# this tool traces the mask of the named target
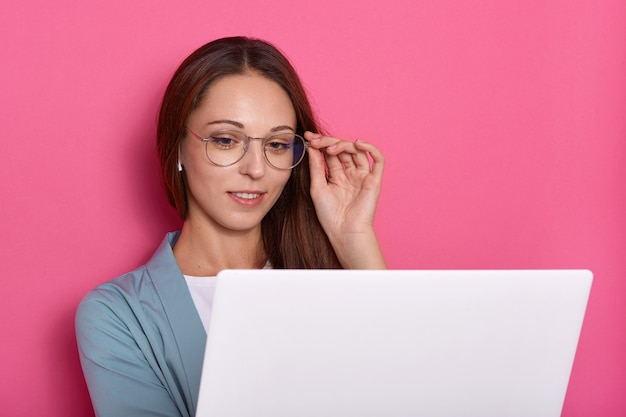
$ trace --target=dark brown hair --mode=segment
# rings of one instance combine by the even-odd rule
[[[157,130],[157,148],[160,160],[162,177],[170,203],[177,209],[180,217],[184,220],[188,213],[184,173],[177,169],[179,146],[186,133],[185,124],[192,111],[199,107],[210,85],[221,77],[249,73],[257,73],[279,84],[286,92],[290,98],[296,114],[297,133],[301,135],[306,131],[318,132],[319,128],[304,89],[293,67],[282,53],[272,45],[262,40],[240,37],[217,39],[201,47],[187,57],[176,71],[165,92],[159,115]],[[293,171],[278,201],[262,221],[263,244],[269,260],[274,268],[341,268],[334,251],[316,216],[310,193],[310,177],[308,159],[306,158]]]

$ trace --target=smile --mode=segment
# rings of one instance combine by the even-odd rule
[[[264,199],[265,193],[259,192],[246,192],[240,191],[242,192],[229,192],[231,199],[237,203],[242,206],[249,207],[254,207],[260,204]]]
[[[239,198],[246,199],[253,199],[257,198],[262,194],[256,193],[231,193],[235,196]]]

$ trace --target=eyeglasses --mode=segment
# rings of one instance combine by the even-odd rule
[[[262,138],[249,137],[240,131],[230,130],[223,130],[217,131],[205,138],[200,136],[187,127],[187,131],[198,140],[205,143],[205,149],[206,155],[210,162],[218,166],[227,167],[239,162],[248,151],[251,140],[262,140],[264,157],[267,163],[274,168],[285,170],[292,169],[303,160],[306,150],[310,145],[304,138],[294,133],[281,133]]]

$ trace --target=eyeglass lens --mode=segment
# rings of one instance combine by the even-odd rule
[[[263,149],[265,157],[268,163],[277,168],[282,169],[289,169],[294,167],[300,163],[303,158],[306,146],[303,138],[298,135],[291,133],[277,134],[263,139]],[[207,156],[210,161],[217,165],[226,166],[232,165],[242,159],[249,147],[250,139],[241,132],[233,131],[217,132],[205,139]]]

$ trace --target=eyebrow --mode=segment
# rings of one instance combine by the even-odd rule
[[[242,129],[245,127],[242,123],[232,120],[224,119],[222,120],[216,120],[208,123],[207,125],[220,124],[229,124],[239,128]],[[270,129],[271,132],[275,132],[285,130],[290,130],[295,132],[295,129],[293,127],[286,125],[280,125]]]

